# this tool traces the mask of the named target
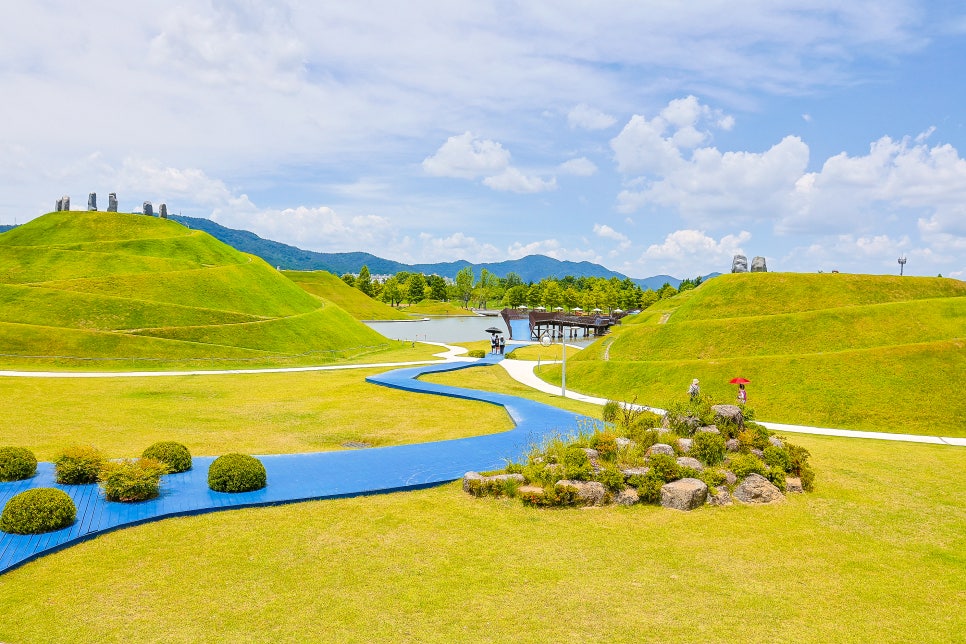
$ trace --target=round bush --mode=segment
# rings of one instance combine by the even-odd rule
[[[35,475],[37,467],[37,459],[31,451],[25,448],[17,447],[4,447],[0,449],[0,481],[14,481],[26,479]]]
[[[169,471],[168,465],[157,460],[146,458],[115,461],[111,461],[104,464],[100,474],[100,481],[106,498],[111,501],[124,502],[137,502],[157,497],[160,492],[160,477]]]
[[[210,488],[215,491],[226,492],[243,492],[257,490],[265,487],[267,483],[267,475],[263,464],[257,459],[249,455],[233,453],[218,457],[210,466],[208,476],[208,483]]]
[[[724,458],[726,450],[726,446],[725,439],[721,435],[709,432],[697,432],[694,437],[690,455],[696,458],[706,465],[710,466],[714,466],[722,462]]]
[[[33,488],[17,494],[9,500],[0,516],[0,531],[17,534],[37,534],[53,531],[69,526],[76,519],[76,507],[70,496],[61,490],[54,488]]]
[[[141,457],[155,460],[167,465],[170,473],[178,473],[190,470],[192,466],[192,461],[190,453],[187,447],[182,444],[171,441],[163,441],[154,444],[144,450]]]
[[[56,482],[63,485],[96,483],[99,479],[100,471],[105,461],[99,450],[90,446],[73,446],[64,450],[54,460],[56,475]]]

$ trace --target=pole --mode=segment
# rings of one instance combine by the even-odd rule
[[[561,333],[562,343],[562,379],[561,396],[566,398],[566,341],[563,337],[563,333]]]

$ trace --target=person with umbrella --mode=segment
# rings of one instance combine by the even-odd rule
[[[744,406],[747,401],[747,393],[745,388],[745,384],[751,381],[741,377],[731,379],[730,384],[738,384],[739,388],[737,395],[737,401],[740,406]]]
[[[495,354],[498,352],[499,342],[498,335],[502,334],[502,330],[495,327],[490,327],[484,331],[491,334],[491,354]]]

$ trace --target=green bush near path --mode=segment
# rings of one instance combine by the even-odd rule
[[[19,447],[0,447],[0,482],[7,482],[27,479],[35,475],[37,468],[37,460],[33,452],[25,448]]]
[[[40,534],[61,529],[73,523],[76,517],[76,507],[69,495],[57,488],[31,488],[12,497],[7,502],[0,517],[0,531],[16,534]]]

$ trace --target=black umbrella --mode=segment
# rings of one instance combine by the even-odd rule
[[[487,329],[484,331],[491,334],[502,334],[503,332],[502,330],[495,327],[491,327]]]

